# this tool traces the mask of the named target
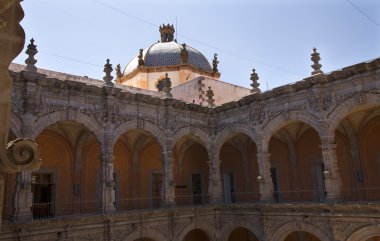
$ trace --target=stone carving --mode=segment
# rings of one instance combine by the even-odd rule
[[[330,110],[334,103],[333,95],[328,91],[318,90],[311,90],[307,92],[306,97],[309,106],[311,110],[315,112],[326,111]]]
[[[30,41],[30,43],[27,47],[27,49],[25,53],[28,54],[29,57],[25,60],[26,65],[27,64],[25,68],[26,71],[35,72],[37,71],[35,64],[38,61],[33,57],[38,53],[37,48],[37,47],[38,46],[34,45],[34,41],[33,37]]]
[[[210,86],[209,85],[206,95],[208,99],[207,98],[208,107],[213,107],[215,106],[214,102],[216,101],[213,99],[214,93]]]
[[[121,72],[121,69],[120,64],[118,64],[115,69],[116,73],[117,80],[118,79],[123,77],[123,75]]]
[[[35,142],[29,139],[17,139],[7,144],[6,155],[7,158],[2,158],[0,164],[0,171],[5,172],[19,172],[23,170],[37,170],[41,163],[41,159],[40,159],[37,146]]]
[[[106,75],[103,78],[103,79],[105,82],[107,86],[112,86],[115,85],[111,82],[113,78],[113,76],[111,76],[111,72],[113,71],[112,65],[110,64],[110,60],[108,59],[107,58],[106,63],[104,66],[104,71]]]
[[[249,123],[252,123],[253,125],[262,124],[265,119],[266,119],[267,113],[267,108],[263,106],[259,106],[259,107],[254,109],[250,109],[249,116],[248,114]]]
[[[143,53],[143,49],[140,49],[139,51],[138,60],[138,64],[139,68],[140,66],[144,66],[145,62],[144,64]]]
[[[217,58],[218,55],[216,53],[214,54],[213,65],[213,72],[215,73],[219,73],[218,70],[218,66],[219,62]]]
[[[261,93],[261,91],[259,87],[261,85],[258,82],[259,78],[257,73],[256,73],[254,68],[253,68],[250,79],[253,82],[249,85],[252,87],[251,92],[252,93]]]
[[[165,93],[165,97],[168,98],[172,98],[172,94],[170,93],[171,91],[171,86],[172,84],[170,78],[168,76],[168,72],[167,74],[166,72],[164,80],[163,78],[162,80],[163,88],[163,92]]]
[[[187,64],[189,55],[187,50],[186,48],[186,44],[184,44],[186,43],[182,44],[182,49],[180,53],[181,63],[183,64]]]
[[[320,64],[319,63],[320,59],[321,61],[320,55],[317,51],[317,50],[314,46],[313,51],[314,52],[310,55],[312,56],[311,59],[312,60],[314,64],[310,66],[315,70],[310,74],[314,75],[318,74],[322,74],[323,72],[321,70],[322,65]]]

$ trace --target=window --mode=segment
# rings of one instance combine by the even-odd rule
[[[54,196],[55,198],[55,186],[53,182],[52,174],[42,173],[33,173],[32,176],[32,182],[33,204],[32,208],[33,210],[33,219],[41,219],[54,217],[55,213]]]

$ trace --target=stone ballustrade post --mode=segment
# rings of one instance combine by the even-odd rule
[[[321,147],[322,151],[322,155],[325,169],[323,171],[326,195],[326,201],[338,201],[341,197],[341,181],[337,159],[336,152],[336,145],[334,141],[333,137],[325,137],[321,139],[322,143]]]
[[[208,192],[210,200],[210,203],[214,204],[221,203],[222,201],[222,193],[223,195],[220,167],[221,161],[219,158],[219,153],[213,145],[210,146],[212,147],[208,150],[209,162],[208,160],[209,168],[209,183]]]
[[[115,211],[115,182],[113,178],[113,149],[111,145],[112,136],[112,132],[106,131],[103,142],[101,144],[100,166],[101,168],[100,173],[101,171],[101,203],[102,213],[112,212]]]
[[[162,198],[163,202],[162,203],[163,206],[174,206],[175,204],[175,187],[176,185],[174,177],[174,163],[172,151],[172,145],[170,140],[167,140],[166,145],[163,149],[162,157],[164,166],[163,169],[163,173],[162,194]]]

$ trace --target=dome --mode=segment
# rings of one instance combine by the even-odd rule
[[[203,54],[198,51],[190,46],[184,45],[179,44],[174,41],[168,42],[159,42],[152,45],[148,48],[143,50],[142,55],[143,53],[144,67],[154,67],[173,66],[182,64],[181,57],[181,51],[185,48],[188,54],[188,59],[186,64],[191,66],[202,71],[208,72],[212,72],[212,68],[210,64]],[[132,59],[126,67],[124,71],[124,75],[128,75],[130,73],[138,67],[138,55]]]

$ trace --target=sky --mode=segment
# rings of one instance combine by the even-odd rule
[[[380,57],[380,0],[216,0],[194,0],[190,1],[170,0],[140,0],[136,1],[120,0],[24,0],[22,4],[25,16],[21,23],[26,33],[26,46],[33,37],[39,52],[36,56],[37,67],[76,75],[100,79],[104,76],[103,69],[108,57],[113,67],[120,63],[122,70],[141,48],[146,48],[158,41],[160,37],[158,27],[163,23],[175,24],[177,42],[189,45],[200,51],[211,63],[214,53],[218,53],[220,79],[226,82],[250,88],[250,75],[254,67],[260,78],[259,82],[263,91],[301,80],[310,76],[312,70],[310,56],[314,46],[320,54],[323,72],[330,72],[351,65]],[[14,62],[23,64],[27,56],[24,49]]]

